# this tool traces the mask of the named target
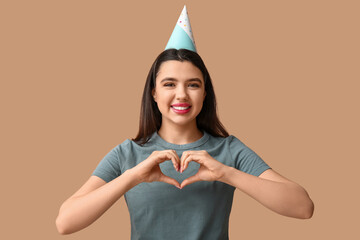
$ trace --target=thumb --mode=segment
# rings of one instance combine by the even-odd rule
[[[179,188],[180,188],[180,184],[174,179],[167,176],[163,174],[162,174],[159,180],[166,183],[173,185]]]
[[[201,181],[201,180],[196,173],[195,175],[191,176],[188,178],[182,181],[181,186],[181,188],[183,188],[187,185],[189,185],[195,182]]]

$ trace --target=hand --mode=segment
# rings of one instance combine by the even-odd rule
[[[139,178],[140,182],[150,182],[159,181],[167,183],[175,186],[180,188],[180,184],[174,179],[167,176],[163,174],[159,166],[159,164],[165,161],[170,160],[172,161],[175,169],[179,172],[180,160],[175,150],[163,150],[161,151],[153,151],[151,155],[145,160],[133,168]]]
[[[184,180],[181,184],[181,188],[185,187],[185,186],[198,181],[216,181],[220,179],[224,176],[226,171],[227,165],[223,164],[212,157],[204,150],[199,151],[184,151],[181,158],[181,167],[180,172],[182,173],[187,168],[190,161],[194,161],[200,164],[200,168],[196,174]]]

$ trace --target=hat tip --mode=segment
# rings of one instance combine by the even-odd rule
[[[180,15],[176,25],[165,48],[165,50],[172,48],[179,49],[184,48],[182,49],[187,49],[191,51],[197,52],[191,28],[189,19],[188,17],[186,5],[184,5],[184,7]]]

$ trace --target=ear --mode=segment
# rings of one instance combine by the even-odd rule
[[[156,101],[156,94],[155,87],[152,91],[152,95],[154,99],[155,103]]]

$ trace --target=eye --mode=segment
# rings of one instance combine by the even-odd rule
[[[188,85],[191,87],[199,88],[201,86],[199,84],[193,83]],[[168,83],[164,84],[165,87],[169,87],[174,86],[174,83]]]
[[[189,85],[197,88],[201,87],[199,85],[194,83],[195,84],[191,84]]]

